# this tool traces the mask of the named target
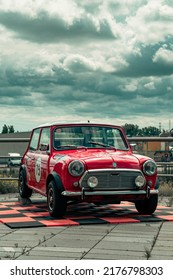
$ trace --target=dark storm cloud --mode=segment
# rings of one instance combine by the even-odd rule
[[[29,89],[18,86],[14,87],[15,86],[7,86],[5,87],[0,87],[0,104],[4,106],[19,106],[17,105],[26,106],[32,106],[33,104],[32,100],[32,96],[30,92],[29,93]]]
[[[28,16],[15,12],[0,12],[0,23],[10,30],[16,33],[16,37],[38,43],[50,43],[74,41],[76,40],[83,41],[90,39],[97,40],[111,40],[115,38],[107,21],[105,20],[100,20],[98,29],[90,17],[78,18],[74,19],[73,23],[69,24],[59,17],[51,17],[45,12],[41,12],[36,18],[32,18]]]
[[[136,77],[155,76],[165,76],[173,74],[173,60],[171,64],[169,61],[169,63],[163,60],[158,61],[154,60],[154,57],[158,50],[161,46],[160,44],[155,44],[157,45],[150,45],[145,47],[141,47],[140,51],[140,55],[136,54],[132,54],[128,56],[125,55],[128,66],[122,70],[116,72],[116,75],[127,77]]]
[[[29,0],[16,1],[12,0],[0,0],[0,30],[1,34],[0,41],[0,103],[2,107],[4,120],[10,116],[9,107],[19,116],[19,110],[23,110],[23,114],[30,123],[31,113],[33,122],[43,119],[47,120],[56,116],[66,119],[67,114],[71,121],[74,117],[80,120],[81,116],[103,120],[106,116],[109,120],[117,119],[123,122],[138,120],[143,123],[150,119],[158,123],[162,117],[167,121],[168,117],[172,117],[173,75],[173,50],[172,29],[173,3],[168,0],[146,0],[142,1],[134,0],[121,1],[107,0],[95,0],[91,1],[85,0],[58,0],[37,0],[33,1]]]
[[[91,72],[81,73],[70,73],[59,67],[52,66],[53,71],[53,75],[47,77],[39,75],[39,73],[32,73],[32,77],[27,71],[28,69],[19,74],[14,68],[11,70],[6,71],[9,85],[6,89],[0,89],[0,96],[3,97],[7,96],[12,98],[16,104],[33,104],[35,107],[49,104],[49,106],[69,106],[69,104],[78,108],[77,104],[86,103],[86,107],[81,108],[79,104],[78,113],[82,113],[85,110],[89,112],[93,106],[102,108],[102,112],[106,112],[108,107],[113,112],[121,111],[122,113],[129,106],[128,112],[133,106],[135,103],[135,110],[133,109],[133,114],[139,112],[146,112],[146,106],[139,103],[146,104],[146,97],[152,103],[153,103],[152,99],[157,98],[159,101],[159,95],[162,99],[164,94],[166,100],[171,98],[172,93],[170,80],[167,78],[160,80],[154,82],[146,77],[138,80],[136,84],[136,79],[132,78],[115,77],[110,73],[105,74]],[[31,93],[39,94],[39,102],[34,102],[34,98]],[[170,90],[166,89],[170,86]],[[7,98],[6,103],[9,102]],[[142,105],[143,111],[141,108]]]

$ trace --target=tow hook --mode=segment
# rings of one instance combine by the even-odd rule
[[[146,198],[149,199],[150,197],[150,188],[151,187],[147,186],[146,193]]]

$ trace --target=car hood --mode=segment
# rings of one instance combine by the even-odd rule
[[[67,163],[73,160],[79,160],[83,161],[86,167],[86,169],[95,169],[112,168],[116,167],[117,168],[125,168],[140,169],[140,158],[138,158],[138,156],[133,154],[129,151],[123,151],[103,150],[76,150],[66,154],[56,155],[54,158],[58,161],[62,161]]]

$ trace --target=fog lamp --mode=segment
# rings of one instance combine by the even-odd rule
[[[143,187],[145,183],[145,178],[142,176],[140,175],[136,177],[135,182],[136,186],[139,188]]]
[[[98,179],[94,176],[92,176],[88,178],[87,183],[90,188],[95,188],[98,184]]]

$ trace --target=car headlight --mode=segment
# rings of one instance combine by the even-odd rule
[[[144,177],[140,175],[136,177],[135,182],[136,186],[139,188],[143,187],[145,183],[146,182]]]
[[[83,174],[84,170],[84,165],[81,161],[75,160],[73,161],[69,164],[68,169],[69,173],[73,176],[81,176]]]
[[[157,167],[155,162],[151,160],[147,160],[143,165],[143,171],[146,175],[151,176],[155,174],[157,170]]]
[[[94,188],[98,185],[98,181],[97,177],[93,176],[92,176],[88,178],[87,183],[90,188]]]

